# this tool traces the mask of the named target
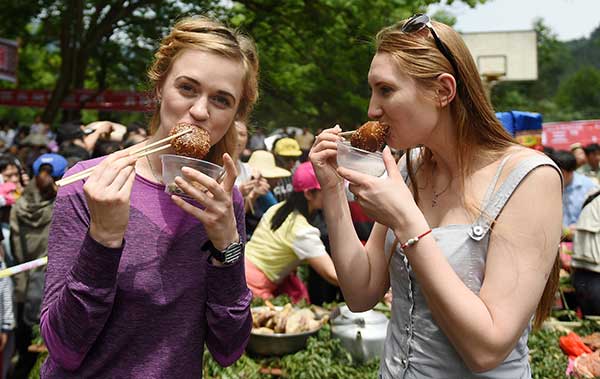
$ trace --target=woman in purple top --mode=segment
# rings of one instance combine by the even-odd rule
[[[204,343],[220,365],[230,365],[243,353],[251,329],[250,292],[245,284],[244,259],[238,259],[245,240],[243,199],[234,184],[237,173],[230,155],[236,145],[235,120],[245,119],[257,98],[258,61],[254,45],[248,38],[210,19],[198,17],[181,20],[161,43],[149,72],[157,107],[150,125],[153,132],[146,144],[165,138],[173,126],[183,122],[207,129],[213,145],[206,159],[225,167],[226,173],[221,184],[196,171],[186,168],[176,182],[194,201],[190,203],[164,192],[160,159],[157,154],[136,161],[125,152],[117,152],[107,157],[79,163],[67,175],[98,165],[89,179],[61,188],[56,202],[48,245],[49,260],[41,319],[41,330],[50,354],[42,369],[42,378],[201,378]]]

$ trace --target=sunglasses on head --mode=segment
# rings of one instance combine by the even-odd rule
[[[459,74],[458,67],[455,57],[445,44],[441,40],[435,31],[430,21],[429,15],[421,14],[416,14],[404,23],[401,29],[402,33],[414,33],[419,31],[424,28],[428,28],[432,35],[434,39],[436,45],[439,50],[450,63],[454,70],[456,76],[460,75]]]

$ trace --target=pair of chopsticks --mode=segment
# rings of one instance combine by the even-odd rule
[[[164,150],[171,147],[170,141],[192,131],[192,129],[188,129],[155,142],[132,150],[129,154],[131,156],[135,156],[139,158]],[[59,188],[65,186],[86,178],[90,176],[96,167],[95,166],[57,181],[56,184]]]
[[[346,137],[350,136],[355,133],[355,130],[350,130],[352,131],[349,131],[338,133],[339,136]]]

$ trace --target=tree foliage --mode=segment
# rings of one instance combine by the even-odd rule
[[[600,70],[590,66],[587,66],[580,69],[561,83],[556,95],[556,101],[557,105],[567,110],[580,113],[583,118],[593,118],[600,114]]]
[[[353,127],[367,120],[368,101],[370,94],[366,79],[373,52],[374,35],[382,28],[415,13],[424,11],[428,5],[439,1],[408,0],[347,0],[289,1],[249,0],[240,2],[232,10],[232,22],[246,30],[256,39],[260,51],[262,68],[261,100],[254,114],[255,121],[270,129],[292,125],[309,127],[313,129],[332,126],[337,123],[345,127]],[[435,18],[448,23],[456,22],[450,15],[439,13]],[[484,1],[464,1],[471,5]]]
[[[441,0],[242,0],[233,2],[184,0],[140,0],[120,1],[98,0],[34,0],[22,2],[10,2],[3,11],[0,35],[5,38],[19,38],[21,43],[19,73],[19,87],[52,89],[53,96],[43,115],[47,121],[55,120],[61,100],[75,88],[126,90],[146,90],[145,73],[157,43],[176,19],[184,15],[207,13],[244,30],[256,39],[261,59],[261,98],[254,117],[255,122],[270,128],[288,125],[305,125],[314,129],[338,122],[349,127],[366,120],[369,94],[366,77],[372,54],[372,38],[380,28],[419,11]],[[462,0],[472,6],[486,0]]]
[[[187,11],[197,13],[210,12],[218,1],[204,1],[200,6],[193,1],[132,0],[128,1],[90,0],[39,0],[12,3],[4,10],[0,30],[4,37],[20,39],[21,52],[34,51],[42,55],[49,55],[59,59],[40,60],[41,56],[33,57],[26,56],[19,66],[20,88],[52,88],[52,96],[42,118],[48,121],[54,120],[62,100],[74,89],[89,88],[101,91],[105,89],[139,89],[144,84],[144,74],[157,40],[163,35],[173,20]],[[43,84],[33,79],[37,75],[46,75],[50,75]],[[51,63],[45,70],[38,65]]]

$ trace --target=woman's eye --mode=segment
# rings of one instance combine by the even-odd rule
[[[187,94],[192,94],[194,90],[194,88],[192,85],[186,84],[181,84],[180,86],[179,84],[179,89],[182,93]]]
[[[224,96],[215,96],[214,98],[213,96],[213,101],[214,101],[219,105],[223,107],[228,107],[230,106],[230,102],[228,98]]]
[[[379,90],[380,94],[385,96],[392,92],[392,90],[391,88],[386,86],[383,86],[379,88]]]

